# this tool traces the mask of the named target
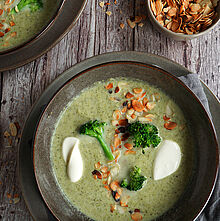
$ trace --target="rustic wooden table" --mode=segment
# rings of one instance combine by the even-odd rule
[[[166,38],[155,30],[147,19],[143,21],[144,26],[131,29],[126,22],[127,18],[146,13],[143,0],[135,0],[125,1],[119,0],[117,5],[113,4],[114,0],[110,0],[111,5],[101,8],[99,5],[100,0],[88,0],[86,8],[77,23],[63,40],[47,53],[36,60],[22,67],[9,71],[0,74],[0,97],[1,101],[0,106],[1,119],[0,124],[0,220],[32,220],[22,197],[18,182],[16,171],[18,147],[18,142],[14,138],[11,146],[8,144],[8,140],[3,137],[4,130],[8,130],[10,122],[19,122],[21,128],[24,124],[25,119],[32,105],[50,83],[53,80],[69,67],[89,57],[107,52],[129,50],[142,51],[164,56],[181,64],[193,72],[197,73],[200,77],[209,87],[218,98],[220,98],[220,24],[206,36],[187,42],[177,42],[171,39]],[[104,8],[113,13],[110,16],[105,13]],[[120,23],[126,24],[123,30],[119,27]]]

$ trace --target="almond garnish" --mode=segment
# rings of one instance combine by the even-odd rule
[[[164,126],[167,130],[173,130],[177,125],[177,123],[169,121],[165,123]]]
[[[11,134],[11,136],[15,137],[17,134],[17,128],[15,124],[14,123],[10,123],[9,126]]]
[[[124,152],[124,155],[136,154],[136,151],[128,150]]]
[[[165,121],[167,121],[171,119],[165,115],[163,117],[164,122]]]
[[[129,150],[131,150],[133,147],[133,145],[129,143],[125,143],[124,146],[126,148]]]
[[[146,97],[142,99],[144,100],[142,101],[144,106],[146,106],[146,105],[148,101],[148,99]]]
[[[140,212],[135,212],[131,214],[131,219],[135,221],[138,221],[143,219],[143,218]]]
[[[119,110],[115,110],[113,113],[113,119],[118,120],[121,118],[121,112]]]
[[[144,90],[141,88],[134,88],[133,91],[135,94],[138,94],[142,92]]]
[[[127,126],[128,122],[127,119],[122,119],[118,121],[120,126]]]
[[[119,137],[115,137],[114,140],[114,147],[118,147],[121,143],[121,139]]]
[[[124,96],[128,99],[134,97],[134,95],[129,92]]]
[[[174,32],[179,33],[187,34],[189,35],[201,32],[208,28],[212,24],[214,19],[217,14],[216,9],[217,4],[211,0],[202,1],[198,0],[193,1],[185,0],[180,1],[166,0],[160,1],[162,0],[151,0],[151,9],[156,19],[161,25]]]
[[[152,110],[156,105],[157,104],[153,102],[149,102],[146,104],[146,108],[149,110]]]
[[[113,83],[110,83],[106,86],[104,87],[108,90],[113,88]]]
[[[140,112],[144,110],[144,106],[143,105],[140,101],[134,100],[132,100],[132,106],[135,111]]]

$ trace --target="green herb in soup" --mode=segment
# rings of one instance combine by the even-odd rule
[[[104,122],[100,122],[96,120],[95,121],[91,121],[85,124],[80,127],[80,133],[83,134],[93,137],[95,137],[98,141],[103,149],[104,152],[106,156],[109,160],[114,160],[114,155],[113,155],[111,150],[106,143],[103,138],[104,128],[103,128],[106,123]]]
[[[139,147],[142,146],[143,148],[153,146],[153,147],[157,147],[160,144],[161,140],[160,136],[158,134],[158,129],[154,125],[147,123],[141,123],[138,121],[136,121],[136,122],[129,125],[128,128],[129,133],[134,137],[133,141],[135,145],[135,147]]]
[[[151,220],[158,217],[174,206],[185,190],[192,174],[194,158],[193,140],[186,120],[181,110],[174,101],[159,89],[149,85],[145,82],[131,79],[119,78],[96,83],[76,96],[61,114],[52,138],[51,155],[55,175],[63,193],[75,207],[92,219],[102,221],[115,220],[119,221],[136,220]],[[75,183],[67,172],[67,168],[71,167],[70,162],[65,160],[62,151],[65,147],[66,139],[77,140],[80,157],[76,157],[83,166],[79,172],[82,176]],[[95,137],[85,136],[85,129],[81,135],[79,128],[88,121],[93,128],[93,122],[105,122],[105,131],[102,131],[102,138],[111,150],[113,158],[109,160],[104,148],[100,148],[100,144]],[[144,147],[144,153],[139,146]],[[73,146],[69,151],[75,150]]]
[[[141,174],[141,169],[135,166],[130,172],[129,177],[129,182],[127,178],[124,178],[120,184],[120,186],[129,189],[127,190],[136,191],[142,189],[143,186],[145,181],[146,181],[146,177],[142,175]]]
[[[21,44],[31,39],[45,27],[53,16],[58,7],[59,1],[55,0],[0,0],[0,51],[3,51],[7,49],[12,48]]]
[[[33,12],[34,12],[42,8],[43,8],[43,4],[42,0],[22,0],[13,8],[12,9],[10,13],[12,14],[17,13],[18,13],[25,8],[27,8],[31,10]]]

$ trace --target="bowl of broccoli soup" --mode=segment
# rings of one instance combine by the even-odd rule
[[[0,33],[0,52],[3,52],[12,49],[21,45],[29,41],[35,37],[46,28],[49,24],[55,17],[56,14],[64,1],[56,0],[1,0],[0,17],[1,17],[0,28],[1,26]]]
[[[191,220],[195,219],[208,199],[214,183],[218,161],[216,136],[211,123],[205,110],[192,92],[171,74],[164,71],[158,67],[134,62],[111,62],[90,68],[76,75],[59,90],[47,106],[39,122],[35,138],[34,151],[34,164],[36,179],[41,193],[49,208],[59,220]]]
[[[27,63],[35,59],[53,47],[57,42],[61,40],[76,22],[80,16],[86,4],[87,0],[0,0],[0,71],[3,71],[18,67]]]

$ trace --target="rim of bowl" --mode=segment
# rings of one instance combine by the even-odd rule
[[[52,103],[56,96],[58,96],[60,91],[63,90],[66,85],[67,85],[76,78],[84,74],[85,74],[94,69],[102,67],[102,66],[118,64],[134,64],[143,66],[147,66],[151,68],[159,70],[161,72],[171,78],[183,87],[184,87],[186,91],[188,91],[203,111],[206,117],[209,122],[213,135],[214,143],[215,141],[216,159],[215,176],[213,177],[211,187],[209,194],[206,198],[204,203],[202,203],[201,207],[198,211],[197,210],[193,216],[193,220],[195,220],[201,213],[207,204],[213,192],[215,186],[218,173],[219,161],[219,148],[218,150],[219,144],[218,145],[217,135],[214,126],[214,125],[209,116],[202,103],[201,102],[191,90],[180,80],[175,76],[169,72],[162,69],[162,68],[152,65],[134,61],[113,61],[111,62],[107,62],[90,67],[78,73],[72,77],[59,88],[55,93],[41,114],[34,134],[33,150],[33,165],[34,173],[37,185],[41,195],[44,201],[51,212],[59,221],[63,221],[62,220],[58,218],[54,211],[51,208],[45,197],[42,193],[42,192],[36,172],[35,157],[36,143],[38,132],[39,126],[43,118],[43,116],[47,110],[50,104]],[[69,70],[73,67],[77,65],[77,64],[70,68],[65,71],[64,73]],[[98,55],[97,57],[101,56],[102,55]],[[55,179],[55,174],[54,177]]]
[[[208,27],[208,28],[201,32],[195,34],[189,35],[181,33],[177,33],[170,30],[161,25],[157,20],[155,16],[152,11],[151,6],[151,0],[147,0],[147,7],[149,12],[148,15],[150,12],[150,18],[151,16],[154,21],[158,26],[159,27],[166,32],[172,35],[185,38],[191,39],[192,36],[194,38],[199,37],[205,34],[206,34],[213,29],[214,29],[219,22],[220,21],[220,17],[216,19],[217,20]],[[220,1],[218,1],[216,8],[219,7],[220,9]],[[219,14],[218,11],[217,14]]]
[[[53,24],[62,10],[63,8],[64,3],[69,0],[61,0],[58,7],[52,17],[40,30],[40,31],[35,34],[34,36],[29,39],[28,39],[22,43],[14,47],[1,51],[0,50],[0,55],[2,55],[9,54],[9,53],[20,49],[28,45],[42,36]]]

